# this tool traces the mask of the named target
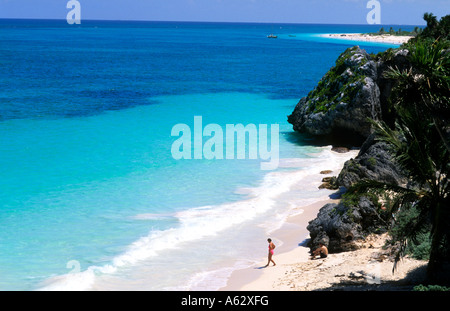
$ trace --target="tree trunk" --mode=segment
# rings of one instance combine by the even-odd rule
[[[450,231],[449,206],[444,202],[439,202],[434,209],[434,224],[432,232],[432,239],[429,263],[427,269],[427,281],[429,284],[448,285],[450,284],[450,253],[449,249],[450,243]]]

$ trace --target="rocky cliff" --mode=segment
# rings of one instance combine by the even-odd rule
[[[288,119],[293,126],[294,130],[312,135],[335,140],[339,137],[346,137],[353,142],[360,142],[371,133],[371,125],[367,118],[376,120],[381,119],[380,90],[376,82],[378,78],[377,65],[365,51],[356,46],[348,49],[338,58],[334,67],[330,69],[319,82],[316,88],[305,97],[301,99]]]
[[[366,140],[361,147],[357,157],[346,162],[339,175],[336,180],[336,184],[347,189],[359,181],[366,179],[397,185],[408,183],[404,173],[397,164],[388,150],[387,146],[384,142],[376,141],[373,133]]]
[[[407,50],[389,50],[381,56],[377,55],[370,55],[364,50],[356,46],[348,49],[339,56],[334,67],[329,70],[318,83],[315,89],[299,101],[291,115],[288,116],[288,122],[292,124],[295,131],[323,138],[331,143],[338,141],[350,144],[361,145],[372,132],[372,126],[370,120],[384,120],[390,123],[389,106],[388,99],[391,93],[392,85],[390,81],[384,78],[384,72],[391,66],[402,68],[407,65],[406,56]]]
[[[357,46],[348,49],[339,56],[334,67],[329,70],[309,94],[301,99],[288,119],[295,131],[320,138],[328,144],[345,144],[359,147],[360,151],[357,157],[346,162],[335,182],[337,186],[344,190],[361,180],[368,179],[395,184],[402,184],[408,181],[394,160],[384,143],[377,141],[370,120],[383,121],[391,125],[395,119],[389,106],[389,98],[393,84],[383,76],[388,67],[407,68],[406,57],[408,50],[389,50],[378,55],[371,55]],[[325,243],[331,252],[339,252],[357,248],[357,241],[374,232],[384,232],[388,226],[384,216],[382,203],[376,197],[347,195],[339,204],[328,204],[321,209],[316,219],[312,220],[307,228],[310,232],[311,240],[310,245],[313,249],[320,241]]]

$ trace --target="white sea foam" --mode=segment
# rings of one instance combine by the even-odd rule
[[[330,191],[317,190],[322,178],[319,172],[326,169],[338,173],[345,161],[357,155],[357,151],[341,154],[332,152],[330,147],[325,147],[320,153],[314,154],[309,158],[297,159],[282,159],[281,165],[285,167],[297,167],[302,169],[283,169],[266,174],[260,186],[253,188],[244,188],[249,197],[242,201],[192,208],[170,215],[178,219],[178,226],[164,231],[153,231],[131,244],[125,252],[112,259],[111,263],[103,266],[92,266],[81,272],[68,274],[51,278],[43,285],[42,290],[90,290],[98,277],[114,273],[123,267],[130,267],[150,259],[170,250],[188,250],[192,243],[207,238],[211,239],[223,232],[238,226],[258,219],[256,226],[264,227],[268,233],[280,227],[290,215],[302,213],[301,207],[329,197]],[[199,272],[193,271],[187,286],[191,289],[198,288],[214,290],[223,286],[232,271],[242,266],[242,263]],[[146,214],[141,214],[134,218],[139,219],[153,219],[162,215]],[[207,289],[202,284],[209,284]]]
[[[328,199],[332,191],[324,190],[318,190],[322,177],[319,172],[325,170],[332,170],[331,175],[337,175],[346,161],[356,156],[358,152],[356,149],[346,153],[339,154],[331,151],[331,147],[325,147],[321,153],[311,155],[311,158],[302,158],[280,159],[280,167],[291,167],[304,168],[298,171],[294,171],[276,172],[267,174],[263,184],[259,187],[255,188],[245,188],[245,191],[240,191],[240,193],[251,193],[257,197],[262,196],[269,192],[280,201],[284,203],[285,208],[277,210],[272,216],[261,222],[258,226],[265,228],[268,234],[282,227],[288,217],[301,214],[305,211],[302,208],[321,200]],[[211,270],[198,272],[192,276],[185,286],[177,289],[196,290],[218,290],[226,285],[228,279],[233,271],[254,265],[257,262],[246,262],[240,261],[232,265]],[[298,192],[292,191],[294,187],[302,187]],[[296,195],[301,192],[301,197]]]
[[[256,263],[253,261],[237,261],[234,265],[220,268],[216,269],[205,270],[197,273],[192,276],[185,284],[172,287],[165,288],[166,290],[185,291],[211,291],[219,289],[225,287],[228,279],[234,271],[252,266]]]

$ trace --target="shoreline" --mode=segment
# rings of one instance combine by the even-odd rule
[[[372,42],[377,43],[396,44],[400,45],[406,42],[414,36],[396,36],[387,34],[383,35],[371,35],[360,33],[338,33],[336,34],[323,34],[319,35],[320,37],[344,40],[355,41]]]
[[[334,192],[327,199],[320,199],[314,203],[297,207],[304,211],[300,214],[289,216],[281,227],[271,232],[270,236],[277,246],[273,259],[276,263],[276,267],[271,264],[266,268],[267,257],[263,257],[256,263],[248,267],[234,270],[227,279],[225,286],[221,287],[216,291],[304,291],[361,290],[410,290],[424,279],[427,261],[413,259],[406,256],[398,264],[397,270],[393,274],[393,267],[394,263],[392,249],[384,247],[389,237],[387,233],[377,235],[373,233],[358,243],[360,249],[338,253],[331,253],[326,259],[310,260],[310,249],[307,245],[309,238],[308,223],[315,218],[322,207],[329,203],[339,203],[341,199],[332,199]]]
[[[307,238],[299,244],[300,239],[298,233],[306,231],[306,226],[302,228],[302,222],[298,215],[290,218],[285,225],[274,233],[277,239],[283,241],[283,245],[278,249],[273,258],[278,265],[265,268],[266,258],[262,259],[258,264],[251,267],[239,270],[235,270],[229,278],[226,286],[218,291],[332,291],[336,290],[365,291],[410,291],[416,285],[424,281],[426,276],[427,261],[413,259],[407,256],[400,261],[394,274],[392,255],[384,246],[389,237],[387,233],[378,235],[372,234],[362,241],[358,250],[329,254],[328,258],[311,260],[309,249],[306,245]],[[340,201],[331,199],[324,201],[320,201],[308,206],[309,214],[321,208],[325,204]]]
[[[292,264],[296,263],[299,257],[301,261],[307,261],[309,257],[309,248],[305,245],[310,236],[307,227],[309,222],[315,218],[322,207],[328,203],[338,203],[340,199],[333,198],[339,190],[320,189],[320,186],[323,182],[323,178],[333,176],[337,176],[343,168],[345,162],[357,156],[359,149],[350,149],[345,152],[334,150],[334,147],[329,146],[332,157],[328,158],[327,162],[313,168],[311,184],[315,191],[324,192],[323,195],[317,196],[315,200],[308,202],[302,202],[302,197],[297,197],[296,201],[295,208],[303,212],[292,214],[286,218],[281,226],[268,233],[267,239],[269,236],[277,247],[275,251],[274,259],[277,264],[276,269],[271,269],[272,265],[266,268],[263,267],[267,264],[267,249],[261,250],[261,258],[256,260],[249,266],[242,268],[233,270],[228,277],[224,286],[217,289],[217,291],[265,290],[272,290],[258,281],[260,277],[267,274],[272,275],[273,270],[278,271],[288,262]],[[296,187],[302,187],[298,184],[290,189],[285,197],[293,197],[298,196]]]
[[[257,264],[250,267],[233,271],[227,281],[227,285],[219,289],[219,291],[274,290],[271,286],[271,282],[266,281],[284,276],[286,264],[293,264],[299,262],[306,262],[310,256],[309,249],[305,244],[309,238],[309,233],[307,229],[308,222],[314,218],[322,207],[328,203],[336,203],[340,201],[336,199],[319,200],[312,204],[300,208],[305,212],[298,215],[290,216],[282,226],[271,234],[273,241],[281,245],[277,247],[273,258],[277,264],[274,268],[272,264],[266,268],[267,258],[265,257]]]
[[[331,253],[326,259],[310,260],[310,249],[306,245],[309,235],[305,224],[312,220],[316,212],[325,204],[339,202],[339,200],[331,199],[316,202],[304,208],[305,214],[291,216],[286,222],[283,227],[273,232],[273,237],[284,243],[276,250],[273,258],[277,265],[265,267],[268,258],[262,258],[259,263],[250,267],[233,271],[225,286],[218,291],[332,291],[336,290],[365,291],[369,290],[388,291],[410,291],[416,285],[424,281],[426,274],[427,261],[417,260],[406,256],[399,262],[395,273],[393,273],[393,257],[390,249],[384,247],[389,237],[387,233],[378,235],[372,234],[359,243],[360,248],[356,250],[338,253]]]

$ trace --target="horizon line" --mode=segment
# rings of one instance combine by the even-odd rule
[[[139,20],[119,19],[115,20],[111,19],[82,19],[82,21],[93,22],[152,22],[183,23],[214,23],[255,24],[277,24],[300,25],[344,25],[367,26],[380,26],[380,27],[389,25],[390,26],[426,26],[426,24],[391,24],[387,23],[377,24],[372,24],[344,23],[331,23],[309,22],[299,23],[301,22],[262,22],[240,21],[200,21],[178,20]],[[35,18],[13,17],[0,17],[0,20],[37,20],[60,21],[67,21],[63,18]]]

